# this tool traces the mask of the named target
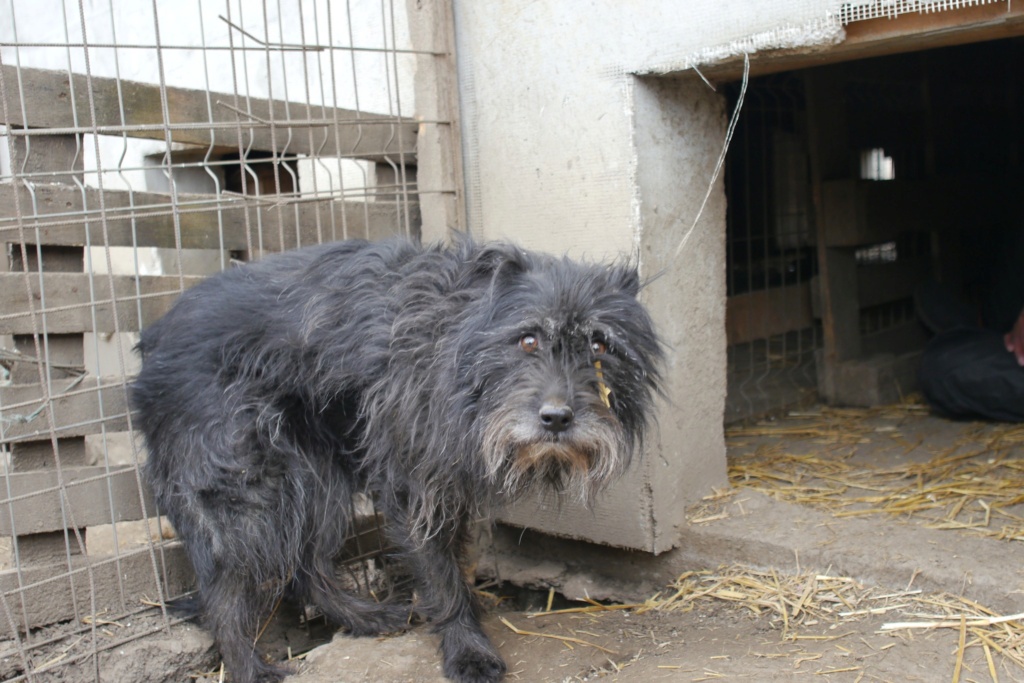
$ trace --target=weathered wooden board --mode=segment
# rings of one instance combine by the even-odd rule
[[[171,141],[211,147],[269,151],[291,154],[320,155],[378,160],[390,159],[414,164],[417,123],[411,119],[282,101],[239,97],[232,94],[172,87],[166,87],[166,112],[158,85],[76,74],[71,78],[67,72],[7,66],[0,67],[7,97],[6,109],[13,127],[63,129],[69,132],[91,132],[163,140],[169,134]]]
[[[200,277],[155,276],[93,275],[82,273],[1,273],[0,278],[0,301],[4,302],[5,313],[0,314],[0,334],[31,334],[36,331],[54,333],[94,332],[101,333],[137,331],[162,316],[174,302],[183,289],[202,281]]]
[[[812,326],[814,321],[811,310],[811,291],[807,282],[800,284],[750,292],[729,297],[727,301],[726,316],[727,342],[730,346],[806,328]]]
[[[989,2],[974,4],[962,3],[958,9],[942,11],[915,11],[852,22],[844,27],[845,38],[823,50],[821,45],[810,45],[803,49],[763,50],[750,60],[750,77],[820,66],[824,64],[866,59],[883,55],[922,51],[949,46],[1018,37],[1024,30],[1024,8],[1018,3]],[[737,81],[743,77],[744,67],[743,54],[700,66],[702,74],[712,82]],[[842,3],[854,10],[892,5],[865,3]]]
[[[4,486],[0,500],[0,535],[22,535],[62,530],[66,528],[81,528],[142,519],[155,514],[155,507],[149,498],[148,488],[144,488],[145,502],[140,497],[136,468],[125,466],[109,473],[104,467],[64,467],[59,478],[56,470],[9,473],[2,476]]]
[[[158,575],[147,547],[114,557],[83,556],[72,558],[70,572],[67,563],[49,566],[28,567],[0,572],[0,588],[17,629],[33,628],[75,618],[82,618],[95,613],[113,616],[137,609],[142,599],[154,600],[158,595]],[[183,550],[179,544],[172,544],[156,552],[160,581],[163,585],[165,595],[179,595],[191,586],[194,575]],[[0,619],[0,634],[6,637],[12,636],[9,619]]]
[[[66,379],[52,380],[54,397],[47,403],[38,384],[16,385],[0,388],[0,416],[5,424],[0,444],[6,444],[29,441],[49,440],[51,436],[50,417],[51,412],[56,435],[61,438],[115,431],[124,431],[128,429],[126,389],[123,381],[116,377],[106,378],[87,377],[80,381]]]
[[[292,201],[290,197],[280,197],[277,202],[230,196],[180,195],[172,206],[172,197],[163,194],[109,190],[102,193],[94,188],[81,189],[58,185],[38,185],[30,192],[28,188],[0,184],[0,241],[54,245],[91,246],[126,246],[174,248],[180,243],[181,248],[247,250],[251,244],[273,251],[348,237],[376,239],[403,233],[407,224],[404,205],[393,202]],[[412,203],[409,207],[409,226],[415,231],[419,222],[418,208]],[[176,239],[173,215],[177,212],[180,237]],[[20,226],[14,217],[21,214]]]
[[[832,248],[835,230],[828,224],[831,214],[818,199],[813,202],[819,275],[812,287],[820,298],[822,325],[822,349],[817,373],[820,393],[824,400],[833,402],[837,393],[838,365],[845,360],[860,355],[859,306],[855,295],[857,279],[855,254],[853,249]],[[824,194],[823,186],[831,179],[845,177],[849,142],[849,129],[843,97],[843,80],[829,78],[819,70],[808,70],[803,76],[807,106],[808,146],[810,153],[812,196],[819,198]]]

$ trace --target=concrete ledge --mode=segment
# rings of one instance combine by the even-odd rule
[[[842,361],[837,364],[832,379],[833,390],[828,403],[837,405],[867,407],[897,403],[918,388],[917,377],[921,354],[919,350],[898,355],[890,353],[878,353],[864,358]],[[827,371],[822,350],[817,350],[816,355],[818,390],[821,395],[828,395],[828,386],[825,379]]]
[[[896,519],[875,515],[858,518],[838,518],[811,508],[780,502],[757,492],[740,491],[722,503],[722,519],[681,529],[681,547],[658,556],[554,539],[533,531],[499,527],[494,530],[479,567],[489,576],[519,584],[541,588],[554,587],[568,597],[636,601],[651,597],[683,572],[737,563],[787,572],[807,571],[849,576],[865,584],[894,589],[916,588],[962,595],[1003,614],[1024,611],[1024,544],[990,539],[964,532],[929,529]]]

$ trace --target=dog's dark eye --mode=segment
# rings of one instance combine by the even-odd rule
[[[590,346],[591,350],[594,355],[601,355],[607,353],[607,345],[603,342],[599,340],[592,340]]]
[[[519,341],[520,348],[528,353],[532,353],[538,350],[539,346],[539,340],[535,335],[527,334],[521,337]]]

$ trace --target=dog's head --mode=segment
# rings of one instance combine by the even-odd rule
[[[532,253],[503,245],[484,247],[474,255],[472,276],[484,284],[484,295],[467,308],[465,317],[456,325],[459,384],[468,388],[472,400],[464,409],[474,410],[485,476],[499,492],[511,499],[542,480],[585,501],[625,469],[640,444],[652,413],[652,398],[657,391],[662,351],[649,316],[637,298],[641,284],[636,268],[630,264],[600,265]]]

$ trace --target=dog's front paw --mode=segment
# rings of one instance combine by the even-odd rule
[[[459,683],[494,683],[502,679],[506,671],[506,665],[500,656],[493,651],[465,649],[455,653],[451,656],[445,656],[444,663],[444,674],[450,679]]]

